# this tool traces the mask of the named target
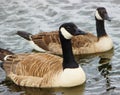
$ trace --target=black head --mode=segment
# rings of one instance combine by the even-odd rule
[[[83,35],[87,34],[79,29],[78,28],[74,23],[70,22],[71,23],[65,23],[60,26],[59,31],[60,33],[61,31],[62,36],[66,39],[70,39],[74,36],[79,35]]]
[[[103,7],[98,7],[96,10],[95,16],[97,20],[106,20],[111,21],[110,17],[109,17],[107,12],[105,8]]]

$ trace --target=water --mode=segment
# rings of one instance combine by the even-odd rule
[[[15,84],[8,80],[4,81],[6,76],[4,70],[3,71],[0,67],[0,95],[120,95],[120,61],[120,57],[119,59],[120,53],[120,42],[119,37],[120,37],[119,33],[120,27],[120,15],[119,17],[120,11],[120,1],[118,0],[53,0],[0,0],[0,47],[8,49],[16,53],[25,52],[31,52],[32,50],[31,46],[23,39],[15,34],[17,30],[22,30],[27,31],[30,33],[36,34],[40,31],[45,31],[58,30],[59,25],[65,22],[75,22],[80,29],[96,34],[95,26],[94,13],[95,9],[100,6],[102,6],[106,8],[112,20],[111,22],[106,22],[106,30],[109,35],[112,39],[114,43],[114,50],[109,51],[109,52],[93,56],[76,57],[76,59],[81,65],[85,71],[87,76],[87,80],[86,83],[80,86],[71,88],[56,88],[46,89],[30,88],[20,87],[15,85]]]

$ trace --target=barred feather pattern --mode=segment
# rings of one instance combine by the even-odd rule
[[[13,81],[18,85],[22,86],[35,87],[52,87],[54,83],[54,78],[58,77],[61,72],[63,72],[62,63],[62,58],[60,57],[45,53],[33,53],[31,54],[21,54],[25,57],[19,57],[22,55],[18,56],[20,55],[13,55],[15,56],[11,62],[13,62],[11,66],[15,67],[13,68],[15,69],[10,69],[10,73],[8,75],[11,79]],[[13,61],[14,59],[14,63]]]
[[[83,39],[82,37],[83,35],[80,35],[82,36],[77,38],[82,41],[80,42],[76,42],[78,43],[85,44],[83,46],[76,48],[73,47],[73,50],[74,54],[78,55],[79,54],[90,54],[104,52],[112,49],[113,47],[113,43],[110,37],[108,36],[107,35],[102,37],[98,39],[96,36],[90,34],[86,36],[86,37],[85,39],[85,35]],[[74,42],[73,44],[75,44]],[[81,40],[82,39],[84,40]]]
[[[109,36],[104,36],[98,39],[97,36],[94,35],[88,32],[86,35],[82,35],[74,36],[71,40],[73,53],[74,55],[85,54],[89,54],[103,52],[107,51],[111,49],[112,49],[113,46],[112,41]],[[62,51],[59,38],[58,36],[58,32],[54,31],[52,32],[45,32],[41,33],[38,35],[36,35],[37,41],[33,41],[38,43],[35,43],[40,46],[41,48],[41,46],[45,48],[42,48],[50,52],[51,53],[59,55],[62,55]],[[38,36],[41,36],[41,39],[38,38],[40,37],[37,37]],[[103,46],[103,44],[104,43],[107,45]],[[102,46],[102,49],[99,47]],[[35,37],[35,35],[32,36]],[[108,45],[107,43],[108,41]]]
[[[31,36],[31,37],[35,44],[36,44],[43,49],[49,51],[49,44],[53,43],[60,44],[60,42],[58,32],[54,31],[50,32],[42,32],[38,34],[34,35]]]
[[[54,31],[50,32],[42,32],[38,34],[34,35],[32,35],[32,39],[35,43],[37,45],[45,50],[50,51],[50,52],[58,55],[62,55],[62,51],[59,38],[58,31]],[[97,37],[90,33],[88,33],[85,35],[74,36],[71,41],[72,45],[73,53],[76,55],[90,53],[94,53],[96,51],[95,48],[93,44],[98,41]]]
[[[18,62],[22,60],[27,56],[30,54],[25,53],[27,54],[23,54],[15,55],[16,54],[12,55],[8,54],[11,56],[8,56],[6,61],[4,61],[3,67],[5,70],[8,76],[12,70],[13,71],[14,71]]]

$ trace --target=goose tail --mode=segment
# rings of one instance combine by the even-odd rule
[[[9,50],[0,48],[0,59],[1,61],[5,61],[5,60],[8,55],[12,55],[15,54],[10,51]]]
[[[31,40],[31,35],[33,34],[29,33],[28,33],[24,31],[17,31],[17,35],[18,35],[25,39],[29,41]]]

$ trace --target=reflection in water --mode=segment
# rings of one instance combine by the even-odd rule
[[[84,95],[84,91],[85,85],[84,84],[80,86],[68,88],[34,88],[24,87],[18,86],[11,81],[10,81],[9,77],[8,79],[7,77],[5,81],[0,84],[2,84],[6,85],[11,91],[12,89],[12,92],[19,92],[20,94],[21,95]]]
[[[82,63],[81,59],[82,61],[83,59],[85,64],[87,60],[90,61],[87,59],[91,59],[99,56],[101,60],[102,62],[104,58],[105,60],[105,63],[107,63],[106,60],[107,62],[108,60],[108,64],[111,59],[114,53],[114,48],[113,48],[110,50],[105,52],[99,53],[89,54],[75,55],[75,60],[79,63],[81,64]],[[104,62],[100,63],[103,64],[103,63]],[[101,59],[101,58],[102,58],[103,59]]]
[[[91,59],[90,57],[90,61],[83,65],[83,67],[85,66],[88,68],[86,69],[85,67],[85,71],[87,72],[87,78],[85,90],[85,95],[111,95],[112,88],[113,89],[115,88],[111,86],[114,84],[112,84],[111,79],[112,66],[111,61],[112,63],[112,57],[114,54],[114,49],[113,49],[109,51],[104,53],[95,54],[94,56],[95,57]],[[109,93],[111,94],[108,94]]]
[[[108,91],[115,88],[116,87],[111,87],[110,78],[110,72],[112,69],[112,65],[110,64],[113,54],[113,50],[112,50],[106,54],[101,55],[100,57],[101,59],[99,61],[100,66],[98,66],[98,69],[101,74],[106,80],[106,91]]]
[[[84,95],[84,91],[85,85],[83,83],[83,85],[75,87],[67,88],[58,88],[54,89],[54,94],[57,95]]]

